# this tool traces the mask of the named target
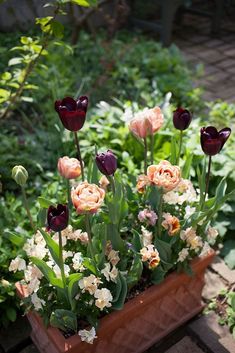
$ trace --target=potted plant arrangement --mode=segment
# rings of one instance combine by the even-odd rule
[[[16,182],[22,187],[26,208],[34,233],[24,244],[25,258],[19,256],[10,263],[10,271],[24,271],[24,280],[17,284],[18,293],[25,303],[29,320],[32,326],[32,338],[40,351],[46,353],[78,352],[135,353],[144,351],[171,331],[202,310],[201,297],[205,269],[212,260],[214,253],[210,246],[215,243],[218,232],[211,225],[211,221],[218,210],[232,193],[226,194],[226,180],[222,179],[213,198],[208,197],[209,182],[212,156],[219,153],[231,133],[229,127],[218,131],[212,126],[201,129],[201,145],[205,155],[205,166],[198,171],[199,187],[196,191],[191,181],[182,177],[182,166],[184,162],[182,151],[184,130],[191,124],[192,116],[188,110],[179,107],[174,113],[173,121],[179,141],[172,139],[171,159],[154,162],[154,136],[164,123],[163,113],[159,107],[144,110],[133,117],[129,124],[130,131],[143,145],[144,172],[134,177],[135,185],[117,170],[118,160],[111,150],[97,154],[87,166],[81,156],[78,132],[85,122],[88,103],[86,95],[75,100],[71,96],[55,102],[55,109],[64,127],[73,133],[77,152],[77,158],[63,157],[58,159],[58,172],[66,183],[63,202],[56,204],[41,198],[40,206],[48,211],[40,213],[38,226],[33,222],[27,202],[25,188],[28,174],[23,166],[13,167],[12,175]]]

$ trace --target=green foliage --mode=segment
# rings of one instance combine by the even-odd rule
[[[50,325],[54,327],[58,328],[65,332],[70,331],[77,332],[77,316],[72,312],[68,310],[58,309],[56,311],[51,314],[50,321]]]

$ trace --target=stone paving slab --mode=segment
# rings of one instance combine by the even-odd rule
[[[213,261],[213,262],[210,267],[216,272],[230,284],[234,284],[235,282],[235,270],[230,270],[229,268],[222,259],[218,256],[216,256]]]
[[[191,338],[188,336],[186,336],[176,344],[166,351],[165,353],[203,353],[203,351],[199,348],[197,344],[193,342]]]
[[[226,288],[226,285],[222,280],[218,274],[214,273],[209,270],[207,270],[205,276],[205,285],[203,289],[202,296],[204,299],[209,300],[215,297],[221,290]]]
[[[218,324],[218,317],[215,313],[211,313],[208,315],[203,315],[198,319],[193,321],[188,325],[188,329],[191,334],[192,335],[199,340],[200,343],[207,348],[210,352],[217,353],[235,353],[235,341],[229,331],[228,326],[222,326]]]

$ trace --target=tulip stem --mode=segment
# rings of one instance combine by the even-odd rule
[[[25,190],[25,189],[22,185],[21,190],[22,188],[23,202],[23,203],[29,219],[31,226],[34,232],[36,230],[32,217],[29,207],[27,198]]]
[[[147,175],[147,140],[145,136],[144,141],[144,174]]]
[[[154,160],[154,134],[152,134],[150,135],[151,143],[151,164],[153,164]]]
[[[63,253],[62,239],[62,235],[61,231],[58,232],[59,236],[59,258],[60,266],[61,276],[63,283],[64,289],[66,289],[66,279],[64,270]]]
[[[111,176],[107,176],[108,179],[110,183],[113,194],[114,197],[116,191],[115,186],[114,178],[111,174]]]
[[[179,164],[181,153],[182,146],[183,134],[183,130],[180,130],[180,134],[179,147],[179,151],[177,159],[177,166]]]
[[[158,215],[157,229],[157,233],[159,238],[161,237],[162,227],[162,215],[163,199],[163,190],[162,187],[159,191],[160,195],[159,196]]]
[[[97,272],[99,272],[96,262],[95,255],[92,243],[91,231],[90,220],[89,214],[85,214],[85,220],[86,230],[88,235],[89,241],[88,245],[89,251],[90,253],[97,270]]]
[[[77,150],[78,159],[80,163],[81,167],[82,181],[86,180],[85,179],[84,174],[84,168],[82,159],[81,155],[79,142],[78,139],[77,133],[76,131],[74,132],[75,142]]]
[[[70,185],[70,181],[69,179],[65,180],[67,181],[67,200],[69,211],[71,211],[72,202],[71,201],[71,194]]]
[[[209,156],[208,170],[206,178],[206,185],[204,197],[204,202],[206,201],[206,197],[208,193],[209,189],[209,185],[210,175],[211,168],[212,156]]]

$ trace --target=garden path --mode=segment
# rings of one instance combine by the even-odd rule
[[[186,59],[192,67],[202,64],[204,65],[204,74],[200,79],[195,82],[195,86],[203,87],[205,91],[204,98],[209,101],[217,99],[225,100],[231,103],[235,103],[235,25],[235,13],[229,16],[225,16],[221,26],[220,34],[215,37],[211,37],[211,24],[208,18],[199,17],[188,14],[184,16],[183,26],[176,26],[174,33],[173,41],[182,51]]]

